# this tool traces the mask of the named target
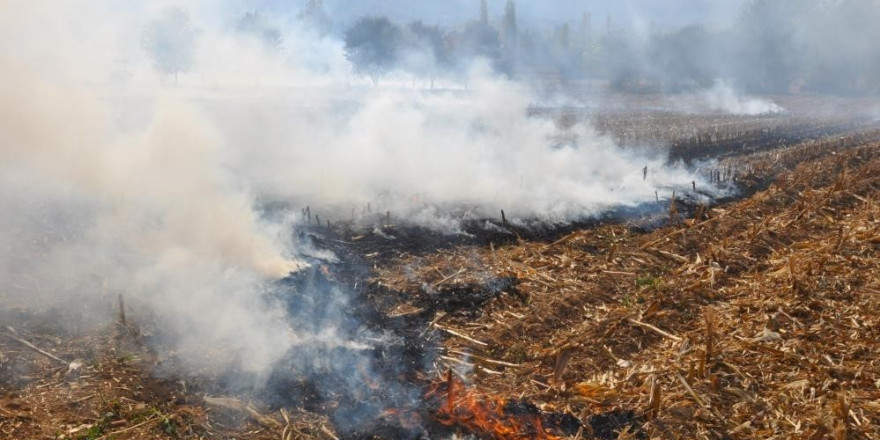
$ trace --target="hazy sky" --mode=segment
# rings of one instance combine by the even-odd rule
[[[606,14],[611,14],[614,22],[623,25],[631,24],[636,19],[646,22],[654,21],[658,24],[681,25],[697,22],[725,25],[731,22],[745,0],[517,0],[516,4],[520,21],[527,25],[546,25],[565,21],[577,23],[584,12],[592,12],[594,26],[604,26]],[[324,0],[328,8],[336,21],[346,21],[365,15],[386,15],[398,21],[408,21],[418,19],[431,23],[449,24],[479,17],[479,0]],[[298,10],[308,0],[261,0],[268,8],[277,9],[293,8]],[[496,19],[502,14],[506,0],[489,0],[490,15]]]

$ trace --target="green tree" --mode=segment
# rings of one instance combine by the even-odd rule
[[[274,27],[257,11],[246,12],[239,21],[236,27],[239,32],[251,35],[257,38],[269,49],[275,49],[281,46],[283,40],[281,31]]]
[[[501,34],[504,53],[504,60],[508,70],[512,70],[516,63],[518,50],[518,40],[519,36],[517,22],[516,7],[513,0],[508,0],[506,4],[502,22]]]
[[[183,8],[168,8],[160,16],[155,19],[144,29],[142,37],[142,48],[152,57],[154,66],[161,74],[168,76],[173,75],[175,83],[177,83],[178,75],[189,71],[194,67],[195,63],[197,32],[190,22],[189,15]]]
[[[454,42],[452,48],[456,61],[460,63],[459,68],[467,69],[474,60],[481,58],[487,59],[492,63],[494,68],[498,69],[501,62],[501,47],[498,32],[491,26],[485,25],[478,21],[474,21],[467,24],[463,30],[452,38]]]
[[[405,50],[408,54],[406,62],[406,68],[415,74],[427,76],[431,79],[432,87],[434,78],[451,67],[451,56],[444,32],[437,26],[429,26],[420,21],[415,21],[406,26]]]
[[[364,17],[355,22],[345,33],[345,53],[347,58],[356,72],[368,75],[374,84],[378,84],[379,78],[382,74],[393,68],[398,61],[400,53],[402,32],[400,28],[386,17]]]
[[[297,16],[299,20],[322,35],[329,33],[332,27],[332,21],[323,4],[323,0],[310,0]]]

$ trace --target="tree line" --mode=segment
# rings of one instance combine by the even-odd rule
[[[401,24],[382,16],[363,17],[348,24],[334,22],[321,0],[310,0],[295,16],[298,25],[322,35],[341,39],[353,70],[377,82],[390,72],[405,72],[421,78],[461,78],[475,60],[485,59],[496,72],[516,77],[572,81],[585,79],[607,81],[615,90],[682,92],[709,87],[721,78],[747,91],[757,93],[821,92],[826,93],[880,93],[880,0],[749,0],[729,27],[718,29],[696,24],[674,28],[656,26],[640,31],[612,25],[610,17],[602,30],[594,26],[589,13],[573,24],[561,23],[551,29],[529,29],[518,27],[515,2],[508,0],[501,18],[492,24],[484,0],[473,21],[446,28],[419,21]],[[142,45],[161,74],[174,77],[193,68],[198,33],[183,9],[172,9],[155,18],[143,31]],[[260,40],[268,50],[282,49],[285,36],[275,21],[256,11],[247,12],[236,21],[234,31]]]
[[[386,72],[401,71],[434,77],[458,72],[476,58],[486,58],[499,73],[515,76],[531,76],[563,80],[593,79],[606,80],[616,90],[677,92],[706,88],[722,78],[745,90],[756,93],[822,92],[827,93],[880,93],[880,2],[873,0],[751,0],[745,4],[731,26],[715,30],[699,23],[670,29],[656,26],[641,32],[612,25],[610,17],[604,29],[597,32],[588,13],[575,27],[565,22],[548,31],[517,28],[514,2],[509,1],[498,27],[489,25],[483,5],[480,19],[449,30],[416,22],[401,26],[386,17],[364,17],[349,25],[344,33],[346,54],[356,71],[369,76],[376,82]]]

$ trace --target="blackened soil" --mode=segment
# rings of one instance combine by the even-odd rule
[[[505,415],[528,419],[533,418],[541,421],[541,426],[548,432],[555,435],[569,437],[575,435],[583,426],[580,420],[569,414],[556,412],[546,412],[542,411],[534,404],[530,402],[522,400],[514,400],[506,403],[502,409]]]
[[[376,285],[364,282],[370,267],[354,252],[340,252],[339,246],[333,246],[340,260],[332,262],[314,260],[310,269],[296,273],[280,282],[280,295],[286,301],[294,329],[308,335],[319,335],[333,325],[337,336],[344,344],[306,344],[302,347],[295,347],[274,371],[265,389],[264,400],[275,407],[294,406],[329,415],[338,433],[348,438],[369,438],[373,430],[386,431],[396,427],[411,434],[393,438],[414,438],[420,426],[408,427],[386,414],[405,409],[418,410],[427,383],[424,371],[429,360],[437,356],[441,342],[433,332],[424,332],[428,317],[420,315],[389,318],[381,310],[382,303],[401,294],[386,289],[376,291]]]
[[[367,228],[338,224],[330,227],[314,225],[307,227],[301,234],[301,240],[317,248],[332,250],[344,263],[354,258],[368,267],[390,264],[398,258],[431,254],[441,250],[462,246],[474,246],[487,247],[527,241],[549,243],[576,231],[611,224],[625,224],[634,232],[644,232],[663,225],[668,218],[669,201],[661,201],[631,206],[617,207],[598,216],[562,223],[550,223],[538,220],[522,220],[514,224],[497,219],[461,220],[461,233],[442,232],[411,224],[388,224]],[[683,193],[677,197],[677,207],[680,214],[685,215],[694,211],[699,204],[695,197],[704,195]]]
[[[426,286],[421,289],[419,297],[415,303],[416,306],[426,310],[428,314],[433,315],[440,311],[455,313],[456,312],[464,312],[465,314],[478,313],[484,305],[502,293],[507,293],[525,299],[517,289],[518,279],[510,277],[492,277],[480,283],[455,284],[447,285],[437,288]]]
[[[610,412],[594,414],[586,421],[593,438],[601,440],[614,440],[620,438],[620,433],[625,430],[634,437],[628,437],[641,440],[648,438],[647,434],[641,427],[645,421],[632,410],[616,410]]]

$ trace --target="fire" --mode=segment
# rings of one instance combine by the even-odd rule
[[[436,420],[443,425],[462,427],[476,436],[501,440],[544,439],[551,440],[562,439],[546,430],[540,412],[532,405],[493,396],[489,396],[467,387],[449,372],[446,380],[435,385],[429,395],[440,401],[440,407],[436,412]]]

